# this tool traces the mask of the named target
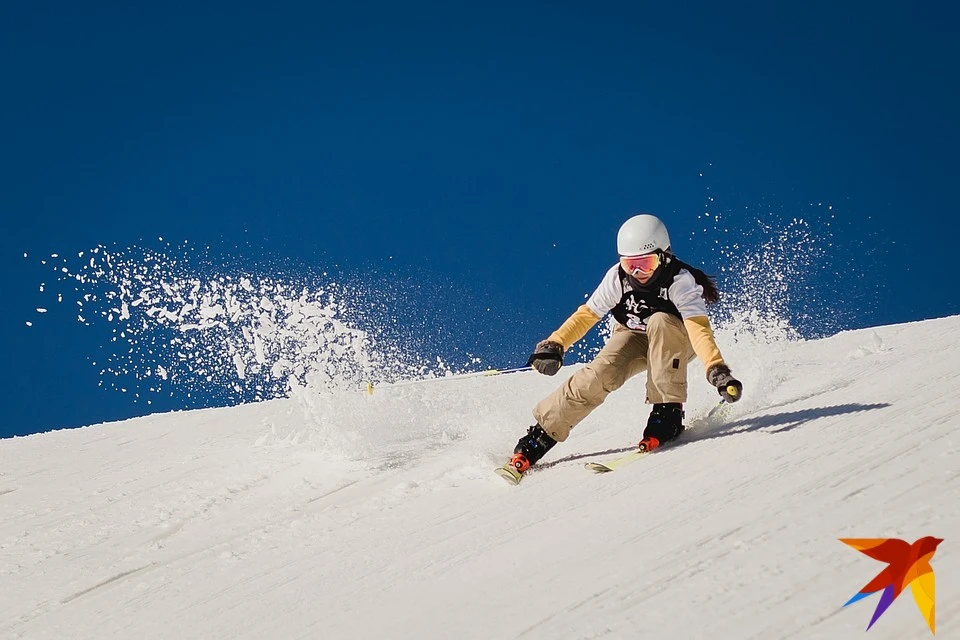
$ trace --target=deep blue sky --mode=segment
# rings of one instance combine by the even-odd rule
[[[504,3],[192,3],[6,3],[0,13],[0,58],[3,70],[0,210],[7,225],[2,238],[6,412],[0,435],[95,423],[150,412],[116,392],[100,390],[92,359],[102,337],[56,313],[37,319],[39,269],[22,254],[75,253],[99,244],[136,246],[164,236],[269,270],[279,261],[380,278],[388,290],[394,278],[421,278],[457,288],[461,293],[423,301],[427,319],[453,316],[439,348],[482,354],[492,366],[514,366],[579,303],[613,261],[615,229],[632,212],[647,210],[666,218],[679,254],[716,272],[717,253],[691,237],[707,204],[736,228],[766,216],[776,220],[825,215],[820,203],[833,205],[835,250],[870,291],[869,299],[833,299],[830,281],[812,295],[827,316],[846,304],[845,329],[960,314],[949,258],[955,245],[958,124],[956,10],[903,3]],[[175,397],[151,410],[185,408]]]

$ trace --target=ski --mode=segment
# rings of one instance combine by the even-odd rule
[[[682,442],[672,441],[653,450],[642,450],[638,449],[630,452],[619,457],[600,462],[589,462],[584,464],[585,468],[596,473],[606,473],[614,471],[628,464],[665,448],[669,448],[678,444],[682,444]]]
[[[653,453],[653,451],[642,450],[636,450],[622,456],[601,462],[589,462],[584,464],[585,468],[596,473],[606,473],[614,471],[634,461]]]

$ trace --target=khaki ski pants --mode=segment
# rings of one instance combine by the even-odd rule
[[[577,371],[552,393],[537,404],[532,413],[536,420],[552,438],[558,441],[566,440],[572,428],[603,403],[609,393],[619,388],[630,378],[644,371],[648,371],[646,386],[646,402],[651,404],[673,402],[685,402],[687,394],[687,365],[695,356],[690,340],[681,320],[667,313],[657,312],[648,318],[646,334],[634,332],[617,323],[607,343],[592,361]]]

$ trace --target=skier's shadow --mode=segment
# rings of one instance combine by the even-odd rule
[[[864,404],[852,403],[761,415],[729,422],[723,422],[722,418],[707,419],[707,424],[702,426],[693,426],[684,433],[679,440],[666,446],[670,448],[694,442],[730,436],[749,432],[760,431],[767,433],[779,433],[790,431],[816,419],[882,409],[892,405],[886,403]],[[559,459],[539,464],[531,470],[542,469],[577,460],[627,453],[634,450],[634,447],[624,447],[592,452],[571,454]]]
[[[715,425],[691,429],[685,441],[692,442],[730,436],[749,432],[762,431],[766,433],[781,433],[793,430],[809,422],[822,418],[844,415],[887,408],[892,405],[885,403],[869,404],[852,403],[755,416],[729,422],[721,422]]]

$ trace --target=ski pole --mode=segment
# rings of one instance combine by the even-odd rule
[[[721,409],[725,407],[726,403],[725,399],[721,398],[718,404],[716,405],[708,411],[705,417],[707,419],[711,418],[718,413]]]
[[[499,369],[490,369],[481,371],[434,378],[427,378],[416,380],[410,380],[389,384],[379,388],[393,388],[402,387],[429,382],[433,382],[455,380],[477,377],[485,377],[515,373],[532,370],[531,366],[524,366],[515,368]],[[372,381],[366,381],[366,390],[368,395],[372,395],[375,388]]]
[[[708,419],[716,414],[728,404],[725,397],[721,397],[720,402],[711,409],[710,409],[706,416]],[[725,390],[735,401],[740,391],[735,385],[728,385]]]

